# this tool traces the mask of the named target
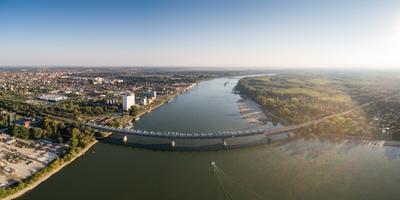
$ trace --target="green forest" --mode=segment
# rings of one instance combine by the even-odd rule
[[[373,102],[366,108],[357,110],[346,115],[336,117],[320,124],[305,128],[305,132],[310,132],[342,134],[362,136],[377,136],[377,133],[384,124],[390,124],[386,126],[394,127],[398,126],[396,121],[387,121],[384,116],[388,115],[387,111],[383,110],[384,106],[391,102],[391,108],[400,108],[400,101],[393,101],[393,98],[388,98],[398,93],[400,78],[387,74],[355,74],[325,73],[282,73],[273,75],[243,78],[237,83],[236,90],[258,102],[263,108],[267,115],[272,116],[282,123],[287,125],[298,124],[353,109],[360,105]],[[379,122],[372,121],[373,117],[378,118]],[[392,119],[398,119],[392,115]]]

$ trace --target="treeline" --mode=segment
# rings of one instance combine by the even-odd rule
[[[0,126],[1,128],[5,128],[9,127],[10,123],[10,121],[15,117],[10,114],[6,112],[0,115]]]
[[[62,143],[66,141],[69,141],[71,148],[79,147],[83,147],[94,139],[94,132],[92,129],[85,127],[80,127],[76,125],[70,124],[66,124],[60,121],[51,119],[49,118],[45,118],[38,127],[34,127],[30,128],[23,126],[18,125],[14,125],[9,128],[8,133],[13,136],[24,139],[50,139]]]
[[[22,100],[16,99],[10,99],[0,96],[0,108],[2,108],[11,112],[14,112],[18,114],[26,116],[30,116],[35,117],[39,108],[35,107],[32,105],[26,103]]]
[[[46,109],[49,113],[53,113],[76,114],[81,114],[88,115],[92,116],[118,112],[119,108],[119,105],[107,105],[105,101],[101,100],[102,101],[92,101],[70,102],[61,102],[54,105]]]

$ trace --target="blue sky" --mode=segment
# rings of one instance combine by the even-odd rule
[[[139,1],[101,0],[0,0],[0,65],[80,65],[150,66],[206,66],[311,67],[400,67],[400,0],[334,0],[330,1],[312,0],[199,0],[195,1],[181,0],[145,0]]]

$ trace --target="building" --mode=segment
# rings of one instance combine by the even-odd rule
[[[147,97],[143,97],[141,101],[142,106],[143,105],[147,105],[148,101],[147,103]]]
[[[135,105],[135,95],[133,94],[129,95],[123,95],[122,98],[122,103],[123,109],[124,111],[128,111],[131,107],[131,106]]]
[[[157,95],[156,91],[153,91],[152,95],[152,99],[155,100],[157,96]]]
[[[20,119],[18,120],[14,123],[20,126],[23,126],[27,128],[31,127],[30,126],[31,121],[28,119]]]
[[[50,102],[58,102],[64,100],[68,99],[67,98],[66,96],[56,95],[49,94],[47,95],[42,95],[37,97],[37,99]]]
[[[106,99],[106,104],[109,105],[116,105],[117,104],[117,100],[113,99],[108,99],[107,101]]]
[[[104,82],[104,78],[100,77],[97,77],[92,80],[93,84],[102,84]]]

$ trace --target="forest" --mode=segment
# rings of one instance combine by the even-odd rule
[[[360,105],[371,103],[367,108],[360,109],[343,116],[339,116],[318,125],[306,128],[306,132],[330,133],[363,136],[390,137],[397,133],[398,122],[394,120],[400,118],[390,109],[400,109],[400,102],[395,98],[399,92],[400,84],[400,77],[387,73],[361,73],[325,72],[299,72],[293,73],[285,72],[266,76],[249,77],[241,79],[236,86],[236,90],[258,102],[263,108],[267,115],[272,116],[282,123],[287,125],[298,124],[353,109]],[[382,128],[388,129],[391,134],[382,135]],[[391,117],[386,117],[390,114]]]

